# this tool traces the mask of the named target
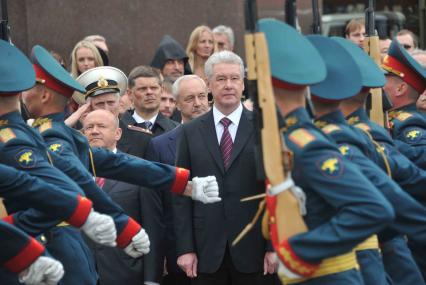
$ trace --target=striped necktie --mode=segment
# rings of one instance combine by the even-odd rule
[[[233,122],[231,120],[225,117],[221,119],[220,123],[223,125],[224,129],[221,139],[220,143],[220,147],[222,155],[222,159],[224,164],[225,170],[227,170],[230,162],[233,145],[232,137],[231,136],[228,129],[229,125]]]

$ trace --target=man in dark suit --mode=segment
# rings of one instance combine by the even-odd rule
[[[151,251],[157,251],[161,257],[154,260],[148,255],[145,260],[147,265],[152,262],[160,262],[154,267],[162,270],[162,267],[165,257],[167,274],[164,278],[162,284],[165,285],[184,285],[190,283],[189,279],[183,271],[176,264],[177,257],[175,243],[175,236],[173,230],[173,221],[171,205],[171,194],[165,192],[155,191],[149,191],[152,198],[149,206],[151,216],[156,215],[162,227],[166,227],[161,239],[151,241]],[[173,85],[172,92],[176,103],[177,109],[181,112],[183,124],[209,111],[207,86],[201,78],[196,75],[185,75],[177,79]],[[175,165],[176,149],[177,141],[181,134],[182,128],[179,126],[173,130],[152,139],[147,150],[146,159],[171,165]]]
[[[118,148],[124,152],[140,157],[144,158],[149,141],[152,136],[157,136],[175,128],[179,124],[164,116],[159,112],[161,99],[162,85],[162,81],[160,73],[151,67],[147,66],[137,66],[130,72],[128,80],[128,93],[133,102],[134,107],[134,111],[124,113],[121,117],[120,127],[123,131],[122,137],[118,143]]]
[[[117,248],[109,248],[89,242],[90,247],[94,254],[96,265],[99,275],[99,285],[114,285],[118,284],[135,285],[143,285],[144,277],[143,258],[134,259],[129,256]],[[114,152],[118,151],[116,145],[121,135],[121,130],[118,125],[118,119],[107,111],[100,110],[89,113],[85,119],[83,125],[83,131],[88,139],[91,146],[106,148]],[[123,208],[125,212],[142,225],[144,213],[142,207],[142,191],[140,186],[114,180],[101,178],[97,180],[98,185],[118,204]]]
[[[214,205],[205,206],[173,195],[172,200],[175,216],[174,223],[179,266],[193,279],[193,284],[207,285],[212,284],[264,284],[262,274],[275,272],[277,266],[274,254],[262,236],[259,221],[254,227],[236,246],[231,246],[232,242],[256,213],[258,206],[256,201],[241,203],[239,199],[264,192],[264,186],[256,181],[255,163],[253,149],[254,142],[253,119],[251,112],[242,107],[241,98],[244,87],[244,67],[241,58],[229,51],[223,51],[212,55],[205,64],[205,72],[208,78],[208,85],[213,95],[215,102],[211,111],[182,126],[182,132],[177,151],[176,165],[187,167],[193,177],[208,175],[216,176],[222,201]]]

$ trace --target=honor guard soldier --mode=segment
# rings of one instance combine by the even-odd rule
[[[305,108],[305,94],[308,90],[308,85],[319,83],[326,78],[326,68],[320,55],[308,40],[291,27],[276,20],[266,19],[259,22],[259,29],[265,33],[268,43],[275,99],[283,117],[284,123],[282,128],[284,141],[293,153],[293,164],[292,177],[297,186],[302,188],[306,196],[306,213],[304,220],[308,228],[307,232],[294,235],[274,246],[281,262],[279,272],[285,284],[363,284],[353,248],[391,222],[394,216],[392,208],[386,200],[349,160],[343,157],[336,146],[329,142],[328,138],[313,124]],[[273,205],[268,203],[269,213],[274,213]]]
[[[393,110],[389,113],[391,134],[400,151],[422,169],[426,169],[426,118],[416,107],[416,102],[420,94],[426,90],[426,71],[395,39],[391,44],[388,53],[383,60],[382,67],[388,72],[386,76],[387,82],[384,88],[393,104]]]
[[[65,191],[84,196],[82,190],[69,178],[49,163],[49,157],[42,138],[25,123],[19,113],[19,102],[18,95],[21,91],[31,88],[35,82],[35,75],[31,64],[25,56],[17,49],[4,41],[0,41],[0,71],[1,75],[0,84],[0,162],[14,167],[40,179]],[[69,226],[61,227],[68,224],[57,218],[58,214],[52,217],[34,210],[33,220],[22,219],[17,215],[12,215],[5,218],[7,222],[12,223],[27,233],[36,236],[52,228],[47,234],[49,241],[46,245],[51,254],[55,253],[60,261],[67,259],[77,264],[82,260],[78,258],[84,256],[89,252],[81,252],[79,242],[81,238],[79,230]],[[85,220],[91,224],[86,227],[82,226],[85,233],[97,242],[102,244],[111,245],[115,243],[116,233],[113,221],[110,217],[93,212],[85,219],[91,207],[84,206],[84,200],[80,198],[82,202],[75,201],[73,205],[81,205],[71,211],[68,205],[64,206],[63,201],[59,199],[51,202],[58,204],[64,208],[60,211],[69,213],[68,221],[77,226],[81,226]],[[28,209],[20,199],[7,200],[6,206],[9,213],[13,213]],[[0,278],[6,284],[18,284],[17,278],[2,271]],[[94,269],[85,276],[85,272],[79,272],[79,276],[84,276],[79,280],[83,282],[88,281],[83,277],[96,279],[96,273]],[[87,262],[83,267],[87,270]],[[50,199],[47,195],[44,199]]]
[[[379,239],[381,244],[389,247],[392,242],[386,243],[398,235],[405,234],[423,243],[426,237],[426,209],[405,192],[375,163],[383,158],[382,153],[378,153],[375,146],[364,132],[349,125],[343,114],[338,108],[341,100],[357,95],[359,90],[352,93],[347,87],[353,85],[354,68],[360,69],[363,88],[371,88],[384,86],[385,78],[383,72],[367,54],[357,46],[349,41],[341,38],[325,39],[321,40],[319,36],[307,36],[317,48],[326,62],[328,73],[327,79],[311,88],[316,118],[316,125],[337,144],[342,154],[356,164],[362,172],[388,200],[395,210],[396,218],[387,230],[380,232]],[[365,284],[387,284],[386,277],[378,246],[377,237],[374,236],[355,248]],[[401,271],[405,268],[405,264],[396,265],[400,260],[385,256],[389,261],[399,267]],[[394,249],[400,254],[410,256],[408,249],[404,247]],[[344,49],[347,54],[343,57],[336,57],[340,49]],[[318,38],[325,43],[317,45]],[[405,275],[413,275],[410,269]],[[339,85],[333,84],[339,81]]]
[[[0,262],[1,266],[18,275],[20,282],[28,285],[41,284],[49,284],[54,285],[58,283],[62,277],[64,273],[61,263],[51,258],[42,256],[45,249],[43,245],[33,238],[27,235],[23,232],[12,226],[4,222],[0,221],[0,249],[2,253],[0,257]]]
[[[380,85],[373,86],[365,83],[363,88],[356,96],[345,99],[340,103],[340,108],[347,117],[347,122],[365,133],[369,139],[375,146],[377,152],[369,151],[373,154],[376,153],[376,160],[379,166],[406,192],[423,205],[425,199],[424,190],[425,172],[413,163],[398,151],[394,142],[384,128],[373,122],[369,118],[365,109],[365,104],[371,88]],[[393,232],[385,231],[380,235],[383,260],[386,271],[391,277],[394,284],[425,284],[418,268],[413,259],[411,252],[407,247],[406,239],[401,233],[409,235],[411,239],[423,242],[422,238],[423,223],[414,223],[412,227],[401,227],[399,230],[397,225],[409,224],[408,222],[398,223],[398,216],[401,209],[411,216],[410,219],[422,219],[418,216],[420,212],[417,206],[407,204],[408,200],[404,198],[397,202],[399,207],[395,207],[397,214],[397,223],[392,225],[392,228],[399,231],[400,235],[396,236]],[[371,73],[366,76],[370,81],[375,77],[374,73]],[[364,60],[356,59],[357,65]],[[364,65],[360,70],[367,72]]]

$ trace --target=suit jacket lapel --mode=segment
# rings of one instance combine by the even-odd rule
[[[202,139],[204,140],[208,150],[212,156],[215,162],[218,166],[223,175],[225,172],[220,149],[217,140],[216,130],[215,128],[213,114],[212,109],[208,114],[208,115],[201,118],[202,123],[200,127],[200,131],[202,135]]]
[[[238,156],[247,142],[248,140],[251,136],[253,132],[252,117],[252,113],[247,110],[244,107],[238,127],[235,139],[232,150],[230,163],[229,165],[229,169],[232,165],[232,164]]]

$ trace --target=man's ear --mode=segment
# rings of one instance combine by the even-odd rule
[[[409,88],[408,84],[404,81],[402,81],[397,85],[396,90],[396,95],[397,97],[404,96],[407,94],[408,94]]]
[[[50,101],[51,101],[52,98],[55,94],[52,92],[47,88],[42,88],[40,98],[41,103],[45,104],[46,103]]]
[[[121,138],[122,134],[122,130],[121,128],[117,128],[115,132],[115,139],[117,143]]]

